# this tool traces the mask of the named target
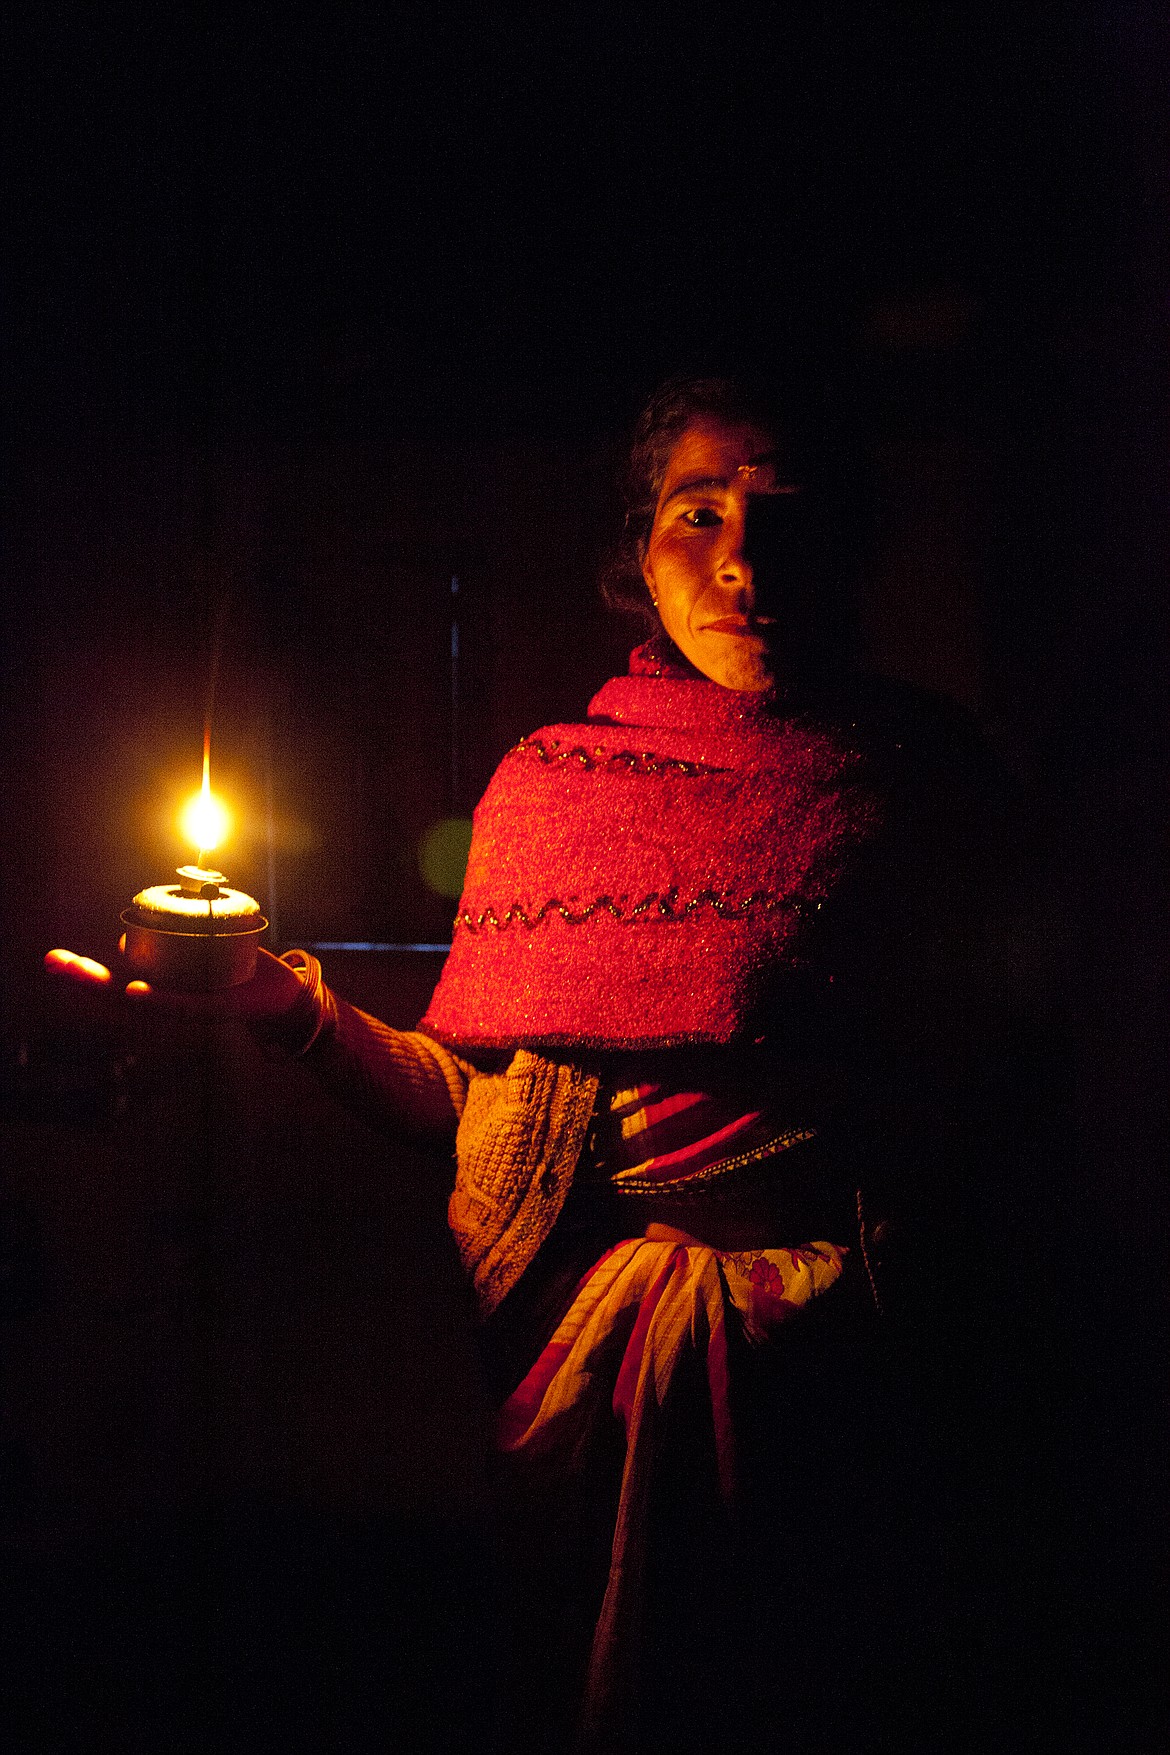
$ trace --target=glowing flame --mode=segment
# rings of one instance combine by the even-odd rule
[[[212,794],[210,787],[210,738],[205,733],[201,790],[185,805],[181,819],[181,828],[184,838],[199,848],[198,863],[202,867],[205,854],[214,849],[225,837],[230,827],[230,816],[224,804]]]

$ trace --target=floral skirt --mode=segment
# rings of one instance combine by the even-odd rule
[[[592,1639],[582,1712],[583,1742],[590,1748],[611,1744],[609,1728],[626,1714],[637,1687],[650,1501],[666,1435],[678,1386],[702,1378],[705,1437],[713,1450],[719,1493],[728,1502],[735,1494],[737,1463],[729,1397],[729,1328],[750,1344],[763,1345],[842,1276],[845,1249],[821,1240],[801,1247],[728,1253],[694,1243],[638,1237],[613,1246],[583,1277],[558,1327],[499,1413],[498,1446],[522,1467],[567,1481],[586,1474],[589,1457],[604,1430],[624,1432],[624,1454],[607,1580]]]

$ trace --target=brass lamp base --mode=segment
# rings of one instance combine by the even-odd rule
[[[260,937],[269,925],[252,898],[228,888],[223,874],[194,867],[179,868],[179,886],[157,886],[140,893],[120,916],[125,929],[123,964],[133,978],[145,980],[154,986],[192,992],[214,992],[248,981],[254,973]]]

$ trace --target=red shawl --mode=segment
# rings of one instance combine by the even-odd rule
[[[629,1050],[730,1042],[743,1029],[777,965],[800,960],[810,918],[840,877],[848,855],[877,825],[875,796],[861,778],[861,759],[841,736],[753,694],[730,691],[710,681],[654,672],[644,647],[633,655],[630,676],[609,681],[590,703],[588,723],[551,725],[525,738],[504,757],[476,810],[471,851],[448,960],[420,1028],[451,1047]]]

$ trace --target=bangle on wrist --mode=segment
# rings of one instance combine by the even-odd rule
[[[266,1035],[294,1058],[304,1057],[316,1042],[327,1022],[328,1012],[320,962],[316,957],[300,949],[294,949],[285,953],[279,960],[295,972],[301,984],[301,990],[290,1007],[268,1026]]]

